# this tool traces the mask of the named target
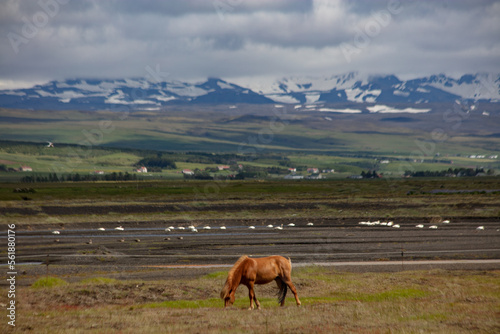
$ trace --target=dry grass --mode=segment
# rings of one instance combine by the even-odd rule
[[[293,278],[303,305],[296,308],[293,298],[287,298],[286,307],[278,307],[275,297],[276,287],[272,284],[256,287],[256,293],[263,306],[263,310],[247,311],[248,301],[246,288],[240,287],[235,305],[225,311],[222,307],[222,301],[217,298],[225,279],[225,272],[215,272],[201,278],[152,282],[108,280],[97,277],[76,283],[58,285],[51,287],[19,287],[17,295],[18,316],[14,332],[55,333],[242,333],[321,333],[344,332],[369,333],[498,333],[500,329],[500,271],[446,271],[440,270],[391,273],[368,273],[360,274],[337,272],[330,268],[314,267],[294,269]],[[5,320],[0,324],[0,331],[6,333],[11,330]],[[0,301],[5,304],[7,294],[4,287]]]

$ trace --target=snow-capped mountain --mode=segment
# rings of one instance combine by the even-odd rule
[[[290,77],[268,83],[264,82],[238,85],[216,78],[211,78],[201,83],[190,83],[178,81],[154,82],[144,79],[94,80],[82,79],[55,81],[25,89],[6,90],[0,91],[0,107],[31,109],[67,109],[90,110],[115,109],[125,106],[137,109],[159,109],[163,106],[173,104],[256,104],[279,103],[302,104],[363,103],[403,103],[412,104],[442,102],[451,102],[462,99],[469,100],[481,100],[487,102],[500,102],[500,75],[479,74],[473,75],[465,75],[458,79],[451,78],[444,75],[439,75],[402,81],[393,75],[365,77],[355,73],[325,77]]]
[[[160,109],[162,105],[173,104],[197,104],[201,103],[212,104],[229,104],[246,103],[261,104],[274,102],[266,97],[247,89],[220,79],[210,78],[205,82],[195,84],[177,81],[163,82],[153,82],[143,79],[96,80],[80,79],[61,81],[53,81],[27,89],[6,90],[0,91],[0,107],[35,109],[67,109],[90,110],[115,109],[120,111],[120,107],[126,106],[143,109]]]
[[[269,85],[262,85],[254,90],[278,102],[287,103],[328,103],[349,102],[372,103],[418,103],[451,102],[458,99],[475,100],[483,100],[491,102],[500,102],[500,75],[477,74],[473,75],[464,75],[459,80],[440,75],[403,81],[393,75],[364,77],[355,73],[348,74],[319,78],[307,77],[295,78],[297,77],[286,78],[274,82]]]

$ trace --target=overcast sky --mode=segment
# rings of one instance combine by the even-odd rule
[[[53,80],[77,78],[103,78],[148,77],[153,80],[202,80],[210,76],[240,83],[291,76],[326,76],[356,71],[362,74],[394,74],[405,79],[441,73],[456,77],[466,73],[486,72],[500,73],[500,1],[486,0],[435,0],[423,1],[371,0],[353,1],[331,0],[180,0],[171,1],[106,0],[42,0],[32,1],[0,0],[0,90]]]

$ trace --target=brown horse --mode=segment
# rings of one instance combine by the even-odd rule
[[[260,304],[255,295],[254,288],[254,284],[267,284],[275,280],[279,289],[278,296],[278,302],[283,306],[285,302],[285,298],[287,293],[287,286],[293,292],[297,305],[300,306],[301,304],[295,287],[291,280],[291,268],[292,270],[291,260],[280,256],[272,256],[260,258],[250,258],[245,255],[239,258],[229,272],[224,287],[219,295],[224,301],[224,307],[234,304],[235,298],[235,294],[236,290],[240,284],[246,285],[249,291],[250,306],[249,310],[254,309],[253,300],[260,310]]]

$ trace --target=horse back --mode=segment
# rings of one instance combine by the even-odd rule
[[[268,256],[270,257],[256,258],[252,258],[253,262],[249,269],[255,273],[255,282],[258,284],[264,284],[269,282],[279,277],[289,276],[291,272],[291,264],[290,260],[285,258],[281,256]]]

